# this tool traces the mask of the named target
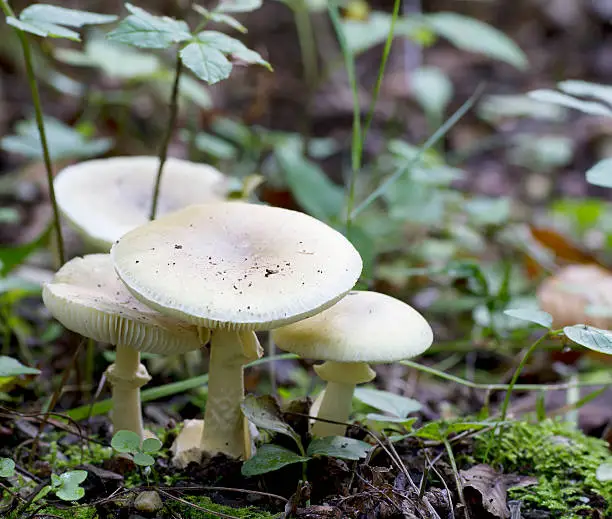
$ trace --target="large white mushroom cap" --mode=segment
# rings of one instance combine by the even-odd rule
[[[278,328],[272,332],[274,341],[281,349],[295,353],[304,358],[341,362],[388,363],[417,356],[429,348],[433,341],[432,329],[423,316],[410,306],[399,300],[381,293],[364,291],[353,291],[329,309],[307,319]]]
[[[196,327],[159,313],[134,298],[115,273],[109,254],[92,254],[79,258],[75,258],[66,263],[56,274],[52,282],[44,285],[42,294],[44,303],[53,316],[68,329],[95,340],[115,345],[128,346],[140,351],[164,354],[177,354],[198,349],[207,338],[200,338]]]
[[[86,239],[102,250],[108,251],[114,242],[124,234],[149,220],[153,191],[159,163],[159,158],[152,156],[137,156],[133,157],[119,157],[86,161],[65,168],[59,172],[54,181],[56,196],[61,212]],[[211,166],[169,157],[165,163],[160,188],[157,215],[162,215],[195,204],[225,199],[229,186],[228,178]]]
[[[119,277],[137,297],[160,311],[208,328],[219,327],[238,330],[271,329],[309,316],[333,304],[353,287],[361,272],[362,262],[358,252],[344,236],[325,224],[303,213],[273,207],[236,202],[223,202],[195,206],[167,215],[127,233],[112,247],[111,254]]]

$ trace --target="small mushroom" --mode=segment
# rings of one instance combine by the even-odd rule
[[[553,318],[553,327],[558,328],[580,324],[585,324],[604,329],[612,328],[612,273],[596,265],[570,265],[561,268],[552,276],[543,281],[537,291],[537,297],[540,308],[550,314]]]
[[[428,349],[433,342],[433,332],[424,317],[404,302],[380,293],[364,291],[353,291],[332,307],[307,319],[272,330],[272,337],[278,347],[306,358],[327,361],[314,367],[317,374],[328,383],[319,402],[318,418],[347,423],[350,413],[353,393],[356,385],[374,380],[376,373],[370,368],[369,363],[390,363],[416,356]],[[346,426],[317,421],[312,428],[313,435],[320,436],[344,435]]]
[[[194,206],[162,217],[126,234],[113,246],[111,253],[117,273],[135,296],[161,312],[212,330],[208,393],[201,447],[206,453],[222,452],[235,457],[248,457],[250,443],[240,405],[244,396],[243,365],[262,355],[254,330],[269,330],[308,317],[332,305],[350,290],[360,275],[362,264],[359,254],[346,238],[324,223],[302,213],[278,208],[239,202],[225,202]]]
[[[85,241],[100,251],[108,252],[115,241],[127,232],[148,221],[159,161],[158,157],[148,156],[118,157],[86,161],[64,168],[59,172],[54,181],[57,202],[62,213],[76,230],[84,237]],[[213,167],[175,158],[168,158],[165,164],[161,182],[157,214],[159,216],[198,203],[224,200],[229,190],[229,179]]]
[[[147,370],[140,362],[140,351],[165,354],[182,353],[200,348],[209,339],[206,335],[200,338],[196,327],[164,315],[148,307],[133,297],[116,275],[109,254],[93,254],[78,258],[74,258],[62,266],[51,282],[44,285],[42,295],[45,306],[58,321],[68,329],[95,340],[116,345],[116,361],[106,369],[106,376],[112,387],[112,399],[113,405],[112,418],[114,430],[129,430],[143,436],[143,424],[140,401],[140,388],[150,380]]]

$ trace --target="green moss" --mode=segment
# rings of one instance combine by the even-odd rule
[[[538,478],[538,485],[510,490],[510,498],[520,500],[530,507],[550,510],[557,519],[579,519],[590,511],[604,512],[603,516],[612,517],[612,482],[602,482],[596,479],[596,470],[603,462],[612,462],[612,457],[604,441],[587,436],[565,424],[549,420],[536,424],[516,422],[505,426],[498,433],[490,432],[477,437],[473,462],[487,463],[495,467],[501,467],[505,473],[515,473]]]
[[[167,502],[168,508],[184,517],[188,517],[191,519],[218,519],[220,513],[243,519],[272,519],[275,515],[258,509],[253,507],[237,508],[216,504],[207,497],[199,496],[189,496],[183,498],[187,501],[199,507],[207,509],[212,512],[208,512],[176,501]]]
[[[76,506],[64,509],[57,508],[52,506],[49,506],[44,509],[43,513],[59,517],[63,519],[98,519],[99,516],[95,507],[91,506]]]
[[[112,448],[90,441],[86,447],[79,443],[68,445],[59,445],[56,440],[49,443],[49,452],[42,459],[49,462],[53,467],[55,473],[60,473],[67,469],[71,469],[78,465],[86,463],[100,465],[106,460],[111,458],[113,454]],[[64,455],[60,457],[59,453]]]

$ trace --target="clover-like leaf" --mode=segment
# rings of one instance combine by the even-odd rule
[[[79,485],[87,478],[88,474],[86,470],[75,470],[66,472],[55,478],[52,477],[52,484],[54,487],[56,496],[61,499],[67,501],[76,501],[80,499],[85,495],[85,490]]]
[[[257,450],[256,454],[244,463],[241,469],[242,475],[249,477],[274,471],[288,465],[307,461],[311,458],[301,456],[290,450],[280,446],[271,444],[265,444]]]
[[[144,452],[136,452],[133,456],[134,463],[140,466],[145,466],[145,467],[153,465],[155,463],[155,459],[150,455]]]
[[[517,319],[533,323],[549,329],[552,327],[553,319],[551,315],[545,311],[533,308],[518,308],[514,309],[508,309],[504,311],[504,314]]]
[[[0,458],[0,477],[4,478],[8,478],[13,476],[15,472],[15,463],[12,459],[8,458]]]
[[[123,453],[134,453],[139,451],[141,442],[140,436],[133,431],[121,430],[115,433],[111,441],[112,448],[118,452]]]
[[[156,452],[160,450],[162,446],[162,442],[157,438],[146,438],[142,443],[142,451],[146,453],[152,453]]]
[[[373,447],[371,444],[355,439],[339,436],[327,436],[327,437],[315,439],[308,445],[307,454],[310,456],[325,456],[351,460],[357,460],[366,457],[368,453]]]
[[[19,29],[32,34],[45,37],[64,38],[79,41],[80,37],[78,33],[65,27],[74,27],[78,28],[86,25],[110,23],[118,18],[113,15],[108,15],[44,4],[35,4],[25,8],[20,14],[18,19],[14,17],[7,17],[7,23]]]
[[[164,16],[156,16],[139,7],[126,3],[126,8],[130,13],[116,28],[107,35],[109,39],[142,48],[160,49],[167,48],[174,44],[188,40],[192,38],[189,28],[185,22]]]

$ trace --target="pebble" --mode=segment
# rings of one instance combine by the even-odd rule
[[[144,491],[139,494],[135,499],[134,503],[134,507],[137,511],[147,513],[153,513],[158,511],[162,509],[163,505],[162,501],[159,495],[156,491]]]

